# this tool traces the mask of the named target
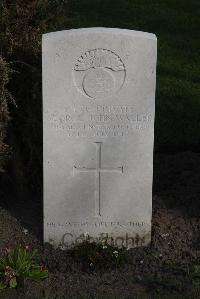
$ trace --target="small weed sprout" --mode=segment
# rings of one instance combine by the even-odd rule
[[[37,249],[32,249],[29,245],[23,246],[25,247],[20,246],[13,249],[7,248],[5,249],[3,257],[0,260],[0,289],[10,288],[23,287],[27,279],[38,281],[44,279],[48,277],[48,272],[43,265],[38,265],[35,260],[37,257]]]
[[[108,242],[98,243],[93,241],[89,241],[89,237],[81,243],[76,245],[72,250],[72,254],[76,257],[83,262],[83,264],[87,267],[92,270],[97,269],[116,267],[118,268],[123,266],[127,261],[127,250],[125,247],[119,248],[113,246],[107,243]]]

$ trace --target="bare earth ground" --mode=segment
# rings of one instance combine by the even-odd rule
[[[69,253],[59,250],[54,250],[47,244],[42,248],[41,243],[36,236],[41,235],[40,211],[36,209],[42,205],[38,201],[16,202],[14,198],[9,199],[4,195],[0,212],[0,250],[8,243],[10,244],[30,243],[39,248],[40,258],[49,270],[49,278],[41,283],[28,282],[24,290],[5,290],[0,293],[0,298],[12,299],[45,298],[51,299],[56,298],[72,298],[86,298],[81,296],[85,295],[91,298],[111,298],[136,298],[136,295],[142,295],[146,296],[158,294],[163,298],[169,298],[173,295],[190,295],[194,294],[194,298],[199,298],[200,280],[195,281],[191,279],[192,265],[200,265],[200,221],[199,217],[200,211],[200,153],[182,152],[173,154],[156,154],[154,161],[153,215],[152,242],[151,246],[147,248],[136,248],[128,251],[129,261],[122,269],[108,269],[93,271],[84,268],[81,262],[71,257]],[[23,227],[28,228],[30,232],[26,235],[23,231]]]

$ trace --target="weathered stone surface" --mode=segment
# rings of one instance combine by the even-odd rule
[[[96,240],[108,238],[108,242],[112,241],[114,245],[132,247],[150,244],[151,235],[152,193],[153,155],[154,120],[156,65],[156,56],[157,44],[155,35],[147,33],[121,29],[93,28],[69,30],[43,35],[43,98],[44,120],[44,240],[56,246],[60,245],[65,248],[84,239],[87,234]]]

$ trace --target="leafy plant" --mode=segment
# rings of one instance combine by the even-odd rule
[[[32,250],[30,246],[26,246],[24,247],[20,246],[13,249],[6,249],[4,255],[0,260],[0,289],[9,288],[23,287],[27,279],[38,281],[44,279],[48,277],[48,272],[43,265],[38,265],[35,260],[37,256],[37,250],[35,249]]]
[[[122,267],[127,261],[128,257],[126,248],[122,247],[122,248],[115,247],[111,245],[106,242],[101,243],[91,242],[88,240],[86,240],[81,243],[75,246],[72,252],[74,256],[80,259],[83,263],[85,265],[91,269],[92,270],[99,268]]]

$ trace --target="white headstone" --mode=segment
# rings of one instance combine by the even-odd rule
[[[112,245],[131,247],[148,245],[151,239],[152,193],[154,119],[157,41],[154,34],[122,29],[94,28],[86,28],[50,33],[43,35],[43,96],[44,121],[44,240],[58,246],[66,248],[84,240],[87,234],[91,240],[99,241],[107,239]]]

